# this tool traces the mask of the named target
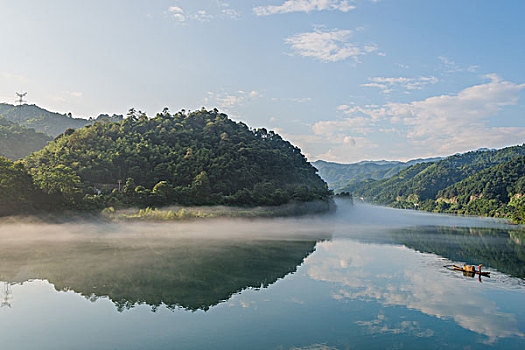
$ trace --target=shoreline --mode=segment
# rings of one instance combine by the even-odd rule
[[[371,202],[363,200],[357,200],[357,205],[367,205],[381,207],[390,209],[395,210],[403,210],[410,211],[415,213],[428,214],[439,215],[451,217],[467,218],[487,220],[504,225],[510,226],[519,229],[525,229],[525,224],[514,223],[510,218],[501,217],[487,216],[474,215],[458,213],[437,211],[431,211],[422,209],[412,208],[401,208],[384,204]]]
[[[127,222],[173,222],[205,220],[223,218],[250,218],[254,219],[259,218],[298,217],[309,215],[317,215],[335,212],[336,208],[335,202],[332,198],[325,201],[299,202],[292,202],[278,206],[241,207],[217,205],[209,206],[187,206],[177,205],[155,208],[150,207],[144,208],[132,208],[116,209],[109,207],[97,212],[68,211],[60,212],[40,212],[0,217],[0,225],[24,222],[31,223],[39,222],[60,224],[66,223],[92,221],[112,223]]]
[[[113,222],[132,222],[136,221],[163,222],[177,221],[198,220],[220,218],[254,218],[297,217],[308,215],[325,214],[336,210],[336,205],[333,199],[325,201],[301,202],[294,202],[278,206],[241,207],[229,206],[197,206],[193,207],[181,206],[172,206],[156,208],[149,207],[140,209],[138,208],[120,209],[106,208],[99,214],[103,218]]]

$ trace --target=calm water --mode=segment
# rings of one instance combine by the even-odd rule
[[[269,220],[221,220],[190,223],[117,225],[101,224],[1,224],[0,231],[0,335],[2,349],[342,349],[369,348],[490,348],[525,349],[525,233],[495,220],[455,217],[358,205],[353,207],[340,202],[337,214],[310,218]],[[445,269],[443,265],[464,262],[484,265],[491,278],[473,278]]]

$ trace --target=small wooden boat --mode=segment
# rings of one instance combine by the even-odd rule
[[[472,277],[476,275],[490,277],[490,272],[486,271],[481,271],[481,266],[483,265],[479,265],[479,269],[477,271],[475,266],[469,265],[460,266],[454,265],[446,265],[443,267],[456,271],[461,271],[466,276]]]

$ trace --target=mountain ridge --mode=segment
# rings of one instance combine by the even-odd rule
[[[435,157],[431,158],[418,158],[404,162],[400,161],[388,161],[384,160],[374,161],[362,161],[355,163],[341,163],[318,160],[311,163],[319,170],[319,175],[328,183],[329,187],[338,192],[344,191],[345,187],[351,184],[370,179],[378,180],[391,177],[403,169],[414,164],[437,161],[442,159],[442,157]]]
[[[0,117],[24,127],[31,128],[56,138],[59,135],[69,128],[76,129],[92,124],[97,121],[120,121],[125,118],[121,115],[115,115],[110,116],[106,114],[101,114],[95,118],[75,118],[69,113],[62,114],[57,112],[52,112],[35,104],[12,105],[7,103],[0,103]]]
[[[433,163],[421,163],[410,166],[389,179],[370,180],[350,185],[345,190],[374,203],[406,209],[418,209],[441,212],[512,218],[516,222],[524,222],[525,201],[523,196],[525,191],[525,178],[523,174],[525,150],[525,144],[503,148],[498,150],[478,150],[454,155]]]

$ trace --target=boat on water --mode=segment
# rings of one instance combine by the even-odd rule
[[[490,272],[481,270],[481,265],[478,266],[478,270],[476,270],[476,267],[471,265],[465,265],[461,266],[453,265],[446,265],[443,267],[445,267],[451,270],[464,272],[463,273],[464,276],[474,277],[476,275],[490,277]]]

